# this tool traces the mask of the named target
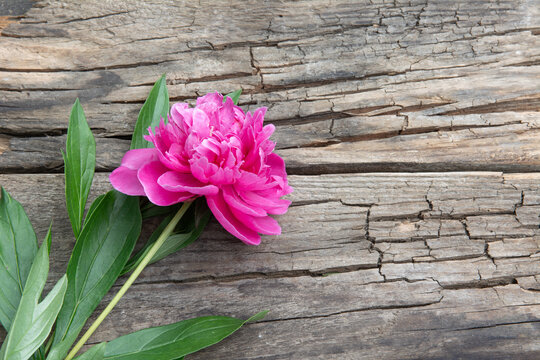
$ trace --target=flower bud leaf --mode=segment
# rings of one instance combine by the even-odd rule
[[[166,78],[164,75],[155,83],[139,113],[132,137],[132,140],[130,149],[148,148],[154,146],[143,138],[143,136],[148,134],[147,129],[150,127],[154,127],[158,126],[161,118],[167,121],[167,116],[169,112],[169,96],[166,84]]]
[[[238,105],[239,98],[242,92],[242,89],[239,89],[235,91],[228,94],[224,96],[223,101],[225,102],[227,97],[230,97],[233,101],[234,105]]]

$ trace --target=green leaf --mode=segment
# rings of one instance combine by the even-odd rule
[[[35,360],[45,360],[45,353],[43,351],[43,344],[32,356],[30,359]]]
[[[219,342],[236,331],[248,321],[260,320],[268,312],[262,312],[245,321],[240,319],[218,316],[203,317],[191,319],[168,325],[145,329],[120,337],[107,343],[104,360],[138,360],[142,359],[163,360],[174,360],[195,352]]]
[[[44,244],[48,245],[47,246],[48,255],[50,255],[51,246],[52,244],[52,238],[51,234],[52,230],[52,221],[51,221],[45,240]]]
[[[94,346],[87,351],[82,355],[74,359],[77,360],[103,360],[106,346],[107,343],[101,343],[99,344]]]
[[[247,318],[246,323],[259,321],[263,319],[268,314],[269,310],[264,310],[254,315],[248,319]]]
[[[175,213],[180,207],[177,204],[169,206],[158,206],[150,202],[149,203],[142,207],[141,210],[143,219],[146,219],[154,217],[159,216]]]
[[[80,332],[86,321],[115,282],[130,256],[141,230],[141,216],[137,197],[130,197],[115,191],[110,191],[99,202],[91,213],[76,243],[68,265],[67,272],[69,283],[64,304],[58,317],[53,346],[47,360],[63,359]]]
[[[2,187],[0,202],[0,322],[7,331],[10,327],[16,312],[27,278],[38,248],[36,236],[30,222],[21,205],[15,200]]]
[[[66,145],[66,151],[64,154],[65,186],[66,202],[68,214],[71,222],[75,237],[79,235],[85,207],[92,182],[95,168],[96,145],[95,140],[87,123],[82,107],[77,99],[72,108],[69,123]]]
[[[239,100],[239,98],[242,92],[242,89],[239,89],[235,91],[228,94],[224,96],[223,101],[224,102],[225,102],[227,97],[230,97],[233,101],[234,104],[237,105]]]
[[[31,357],[36,350],[45,342],[49,334],[62,305],[67,286],[67,279],[65,275],[61,278],[41,303],[38,303],[47,279],[49,268],[49,259],[47,245],[48,240],[47,238],[39,250],[32,265],[22,297],[14,319],[2,348],[1,357],[2,360],[25,360]],[[50,231],[47,236],[50,237]]]
[[[96,209],[104,198],[105,198],[106,194],[101,194],[103,195],[98,196],[92,203],[85,218],[83,226],[86,225],[87,222],[91,215]]]
[[[154,263],[178,251],[194,242],[201,234],[209,220],[211,214],[207,207],[202,206],[203,203],[198,201],[184,216],[176,228],[176,232],[167,238],[163,244],[152,258],[150,263]],[[134,270],[150,250],[152,245],[163,231],[174,215],[169,215],[163,220],[153,233],[143,248],[134,255],[128,262],[122,271],[121,276]]]
[[[154,127],[159,126],[160,118],[163,118],[166,122],[169,109],[169,96],[166,85],[166,79],[165,75],[163,75],[155,84],[140,111],[133,133],[131,145],[130,149],[147,148],[154,146],[143,138],[142,136],[149,133],[147,131],[148,127]]]

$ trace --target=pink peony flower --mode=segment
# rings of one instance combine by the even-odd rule
[[[218,93],[211,93],[197,99],[196,108],[190,108],[185,102],[172,105],[167,125],[162,121],[153,134],[151,127],[145,139],[153,143],[155,148],[129,150],[123,158],[120,167],[111,172],[110,181],[115,189],[128,195],[145,196],[155,205],[166,206],[185,201],[190,201],[199,196],[205,196],[209,207],[217,219],[226,230],[246,243],[256,245],[260,243],[260,233],[275,235],[282,233],[279,224],[268,214],[284,214],[291,202],[280,198],[293,190],[288,184],[284,160],[273,152],[275,144],[269,138],[276,128],[272,125],[262,126],[266,108],[261,108],[246,114],[228,98],[223,104],[223,96]]]

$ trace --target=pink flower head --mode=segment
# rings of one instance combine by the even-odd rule
[[[211,93],[197,99],[196,108],[189,108],[188,103],[177,103],[172,106],[167,124],[163,120],[153,133],[149,127],[149,134],[144,138],[154,144],[155,148],[129,150],[124,156],[120,167],[111,172],[110,181],[115,189],[128,195],[145,196],[153,203],[160,206],[166,206],[185,201],[190,201],[199,196],[205,196],[209,207],[217,219],[226,230],[246,243],[256,245],[260,243],[260,233],[276,235],[281,233],[280,225],[268,214],[284,214],[291,202],[280,198],[293,190],[288,184],[284,160],[273,152],[275,143],[269,140],[275,129],[273,125],[262,126],[266,108],[261,108],[247,114],[228,97],[224,103],[220,93]]]

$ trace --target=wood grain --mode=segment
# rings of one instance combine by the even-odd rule
[[[261,246],[249,247],[234,239],[213,221],[200,239],[186,249],[147,268],[92,342],[102,341],[148,326],[163,324],[191,316],[218,313],[245,316],[264,308],[273,310],[264,323],[250,326],[230,344],[242,354],[233,358],[305,358],[306,353],[322,351],[317,357],[374,358],[379,355],[391,358],[411,357],[415,347],[427,347],[426,341],[440,341],[448,336],[457,344],[469,344],[471,338],[486,342],[483,346],[451,351],[443,345],[431,349],[433,356],[478,356],[486,346],[504,349],[503,355],[519,354],[532,359],[539,353],[532,344],[538,333],[540,295],[537,291],[540,275],[540,217],[536,223],[521,223],[517,214],[538,208],[538,202],[532,198],[525,202],[524,192],[539,193],[540,173],[506,175],[496,172],[467,172],[463,173],[387,173],[307,176],[291,176],[290,181],[296,192],[290,195],[293,205],[287,214],[279,217],[284,233],[278,237],[264,237]],[[53,218],[53,259],[51,281],[62,275],[74,242],[62,199],[63,177],[59,174],[0,175],[0,184],[24,205],[41,238]],[[194,358],[230,358],[229,347],[225,344]],[[110,188],[106,174],[100,173],[95,178],[92,197]],[[502,326],[508,332],[501,345],[493,343]],[[403,346],[397,354],[388,355],[397,340]],[[518,338],[522,345],[519,351],[514,343]],[[364,339],[351,345],[351,338]],[[376,345],[364,346],[370,338]],[[141,301],[155,306],[140,307]],[[256,334],[267,340],[255,341]],[[304,329],[300,338],[295,334]]]
[[[197,96],[216,90],[224,93],[243,88],[240,105],[247,110],[268,106],[266,121],[276,125],[276,150],[286,161],[293,191],[290,211],[278,219],[284,229],[281,237],[264,237],[260,247],[247,247],[230,236],[213,220],[199,240],[182,251],[148,267],[92,340],[92,344],[149,326],[160,325],[198,315],[222,314],[247,317],[262,309],[271,309],[268,318],[190,359],[482,359],[539,359],[540,311],[540,5],[537,0],[423,1],[343,0],[190,2],[154,1],[40,0],[18,21],[0,29],[0,184],[25,206],[40,238],[54,219],[51,282],[62,275],[74,243],[64,205],[61,156],[71,104],[79,97],[97,141],[97,171],[91,198],[111,188],[106,178],[127,150],[136,116],[153,83],[165,72],[172,101],[193,102]]]
[[[273,140],[277,142],[278,153],[286,160],[289,174],[314,174],[344,172],[375,171],[440,171],[489,170],[518,172],[527,171],[540,171],[540,150],[539,146],[540,121],[535,112],[505,112],[488,116],[483,114],[432,116],[417,115],[401,116],[391,115],[373,117],[359,116],[297,124],[277,125]],[[5,137],[6,148],[0,155],[0,170],[4,172],[34,172],[43,171],[58,172],[62,165],[61,149],[65,147],[65,135],[34,136],[27,137],[11,136]],[[97,171],[109,171],[118,166],[123,155],[129,148],[130,140],[111,137],[102,137],[99,131],[94,130],[97,136]]]
[[[267,119],[279,125],[275,138],[293,174],[371,171],[540,171],[538,116],[540,97],[538,90],[540,45],[537,7],[528,2],[434,2],[412,1],[394,6],[390,3],[340,1],[328,6],[325,1],[282,3],[269,2],[263,6],[243,2],[213,5],[209,13],[195,6],[177,7],[173,2],[116,2],[103,6],[93,2],[61,4],[51,1],[30,10],[24,20],[3,30],[0,46],[11,50],[0,54],[0,131],[11,136],[9,150],[0,155],[1,172],[57,171],[62,161],[57,149],[63,145],[70,105],[79,96],[96,135],[116,141],[102,140],[102,153],[111,154],[99,162],[99,171],[110,171],[118,164],[142,102],[159,74],[167,72],[169,90],[174,101],[190,101],[208,91],[228,92],[240,87],[245,91],[239,102],[249,109],[263,105],[269,108]],[[166,22],[172,26],[154,26],[158,14],[167,14]],[[206,31],[209,22],[220,32]]]

